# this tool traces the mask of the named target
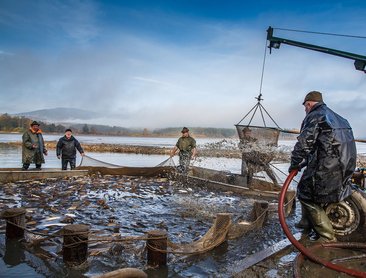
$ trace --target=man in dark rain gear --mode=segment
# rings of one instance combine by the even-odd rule
[[[22,137],[22,161],[23,165],[22,170],[28,170],[31,163],[35,163],[37,170],[41,170],[42,163],[45,163],[44,155],[47,155],[47,151],[45,147],[41,129],[39,128],[40,124],[34,120],[31,124],[30,129],[25,132]]]
[[[84,156],[84,152],[80,144],[77,139],[73,136],[72,135],[72,130],[70,129],[66,129],[65,131],[65,135],[59,139],[58,143],[57,144],[56,152],[58,159],[62,158],[62,170],[67,170],[67,165],[70,164],[70,166],[71,170],[75,169],[76,165],[76,150],[78,150],[81,155]]]
[[[352,173],[354,172],[356,165],[356,148],[352,130],[347,120],[343,118],[327,107],[322,98],[322,94],[316,91],[312,91],[307,94],[304,100],[303,105],[305,106],[306,116],[302,124],[300,134],[292,152],[290,171],[295,170],[299,170],[302,163],[306,164],[306,168],[298,185],[297,196],[301,203],[303,212],[302,220],[296,225],[301,228],[314,228],[319,242],[331,242],[336,240],[333,228],[330,221],[323,208],[323,204],[339,202],[351,194],[351,190],[350,186]]]
[[[171,155],[169,156],[173,157],[179,149],[179,164],[180,169],[179,170],[183,172],[187,172],[190,162],[190,160],[195,158],[197,153],[196,148],[196,143],[195,139],[191,137],[189,133],[189,128],[185,127],[181,130],[182,135],[178,140],[175,146],[171,151]]]

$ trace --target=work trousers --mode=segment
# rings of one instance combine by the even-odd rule
[[[191,158],[191,154],[189,153],[184,152],[180,152],[179,155],[179,171],[181,171],[183,173],[187,173],[189,166]]]
[[[30,164],[28,163],[24,163],[23,165],[23,169],[26,170],[29,168]],[[41,169],[41,164],[34,164],[36,165],[36,169]]]
[[[67,170],[68,162],[70,165],[71,170],[75,169],[76,163],[76,158],[62,158],[62,170]]]

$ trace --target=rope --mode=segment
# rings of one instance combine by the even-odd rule
[[[292,29],[280,28],[273,28],[273,29],[285,31],[296,32],[306,33],[322,35],[336,36],[343,37],[355,38],[366,39],[366,36],[353,35],[341,34],[334,33],[320,32],[311,31],[301,30]]]
[[[284,175],[287,176],[287,174],[277,167],[273,165],[275,164],[269,163],[270,167],[271,166]],[[293,179],[293,181],[297,183],[298,185],[299,181]]]
[[[71,234],[63,233],[63,229],[61,229],[52,234],[47,234],[39,232],[36,232],[21,226],[9,220],[5,220],[6,222],[11,224],[16,227],[22,229],[26,232],[30,234],[32,234],[45,237],[48,238],[54,238],[64,236],[72,235],[94,234],[96,233],[92,233],[89,231],[83,232],[79,232],[76,234],[75,233]]]
[[[261,107],[263,106],[261,105],[260,104],[259,108],[261,115],[264,126],[266,127],[266,123],[264,117],[263,112]]]
[[[261,106],[266,113],[273,122],[274,122],[278,129],[282,130],[276,122],[267,111],[262,104]]]
[[[81,240],[75,241],[74,243],[64,244],[63,246],[68,248],[79,245],[79,244],[86,243],[106,242],[109,243],[117,242],[136,241],[146,240],[151,239],[145,236],[139,236],[141,237],[135,236],[137,237],[133,237],[129,236],[131,237],[118,238],[108,237],[110,238],[104,237],[98,237],[93,239]],[[154,237],[153,239],[163,239],[167,237],[165,237]],[[77,236],[81,234],[79,234],[72,234],[69,236]]]
[[[236,124],[238,125],[250,114],[253,110],[254,109],[257,107],[257,103],[256,105],[252,107],[248,113]]]
[[[267,38],[265,41],[264,53],[262,67],[261,75],[260,86],[258,100],[259,103],[262,99],[261,100],[262,93],[262,88],[264,76],[264,72],[266,59],[267,49]]]
[[[66,236],[73,236],[67,240],[75,240],[71,243],[62,245],[66,248],[69,248],[85,243],[106,242],[111,243],[115,242],[138,241],[144,240],[146,241],[151,239],[155,240],[164,239],[168,238],[166,236],[160,237],[152,237],[142,236],[130,237],[132,236],[121,238],[117,238],[109,237],[111,238],[102,237],[84,240],[76,240],[72,239],[79,236],[91,235],[96,234],[89,231],[74,233],[68,234],[70,233],[64,233],[62,229],[52,234],[46,234],[32,231],[24,227],[18,225],[9,221],[5,221],[31,234],[38,235],[45,237],[46,238],[35,240],[38,241],[45,241],[54,238]],[[156,249],[156,251],[169,253],[176,254],[186,254],[186,255],[203,253],[209,251],[217,246],[223,242],[218,243],[213,245],[207,248],[201,249],[198,251],[192,251],[188,252],[186,251],[182,251],[164,250]],[[226,232],[228,232],[228,228]]]

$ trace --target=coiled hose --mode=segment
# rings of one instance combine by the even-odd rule
[[[287,237],[290,241],[303,255],[307,257],[314,262],[318,263],[326,267],[336,271],[345,273],[354,277],[366,277],[366,273],[359,271],[347,268],[343,266],[335,264],[323,259],[316,256],[308,249],[303,246],[300,242],[296,240],[290,231],[285,220],[284,206],[283,208],[285,199],[285,195],[291,182],[298,172],[298,170],[292,170],[288,176],[285,181],[281,191],[279,200],[278,211],[280,222],[282,228]],[[342,243],[330,243],[328,244],[324,244],[323,247],[342,247],[343,245]],[[343,246],[347,247],[347,243]]]

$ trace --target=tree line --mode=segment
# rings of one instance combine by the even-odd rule
[[[41,121],[39,121],[41,130],[46,133],[64,133],[66,128],[71,128],[74,133],[80,134],[103,135],[126,136],[133,136],[156,137],[170,136],[175,137],[179,136],[181,128],[173,127],[150,130],[146,128],[137,129],[103,125],[89,124],[69,124],[71,125],[49,123]],[[24,116],[13,116],[6,113],[1,115],[0,116],[0,132],[23,132],[29,128],[33,120]],[[193,135],[199,137],[213,137],[222,138],[235,137],[236,133],[235,129],[223,128],[192,127],[190,130]]]

